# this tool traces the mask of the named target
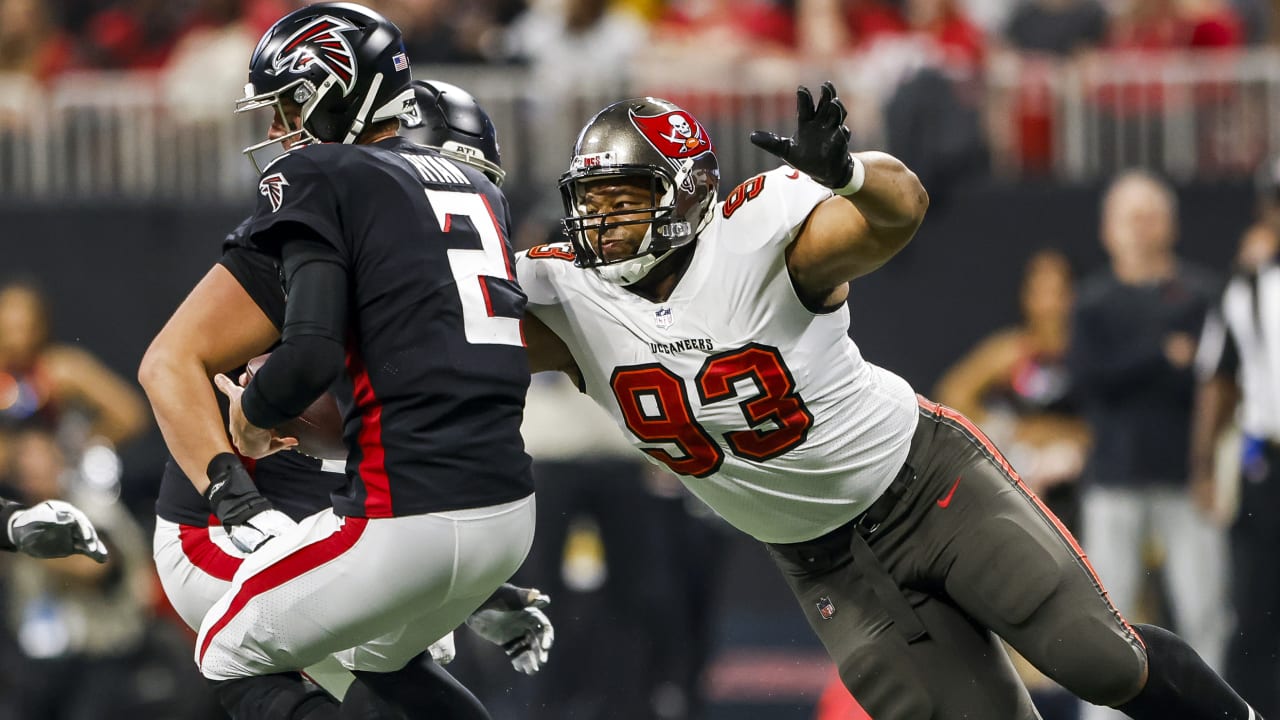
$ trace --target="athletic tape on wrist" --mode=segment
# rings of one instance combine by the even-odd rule
[[[844,187],[833,190],[835,194],[843,196],[849,196],[859,192],[865,181],[866,171],[864,163],[855,155],[851,154],[850,156],[853,163],[853,171],[850,180]]]

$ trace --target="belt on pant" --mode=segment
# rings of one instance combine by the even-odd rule
[[[802,566],[818,564],[829,566],[830,561],[848,549],[853,560],[853,568],[860,581],[868,583],[900,634],[911,644],[928,636],[923,624],[887,569],[871,549],[867,540],[883,523],[906,494],[916,475],[910,466],[905,464],[888,488],[866,510],[844,525],[814,540],[791,544],[772,544],[783,556]]]

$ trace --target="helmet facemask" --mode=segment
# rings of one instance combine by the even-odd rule
[[[563,228],[575,251],[575,266],[582,268],[593,268],[605,279],[620,285],[630,285],[644,277],[655,266],[677,249],[690,243],[702,226],[692,227],[678,207],[675,189],[684,179],[692,167],[692,162],[687,161],[681,165],[679,176],[674,178],[658,168],[651,168],[581,174],[567,173],[560,184],[567,217],[562,219]],[[589,186],[615,178],[631,178],[648,182],[649,206],[594,213],[589,213],[585,200]],[[648,225],[647,229],[635,251],[631,255],[611,260],[604,257],[591,240],[592,235],[601,236],[613,226]]]
[[[319,141],[307,127],[307,120],[317,104],[321,95],[306,78],[299,78],[274,91],[255,93],[252,83],[245,86],[245,96],[236,102],[235,114],[252,112],[271,107],[275,117],[289,131],[282,136],[274,139],[269,138],[247,147],[242,151],[249,159],[259,173],[290,148],[308,145]],[[284,105],[284,98],[289,98],[299,106],[296,130]],[[267,155],[269,149],[274,151]]]

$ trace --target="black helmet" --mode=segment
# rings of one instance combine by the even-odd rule
[[[304,141],[352,143],[369,124],[397,117],[412,107],[411,75],[399,28],[377,13],[354,3],[317,3],[291,13],[276,22],[261,39],[251,58],[245,96],[237,102],[236,113],[273,105],[283,119],[282,98],[289,97],[301,106],[302,128],[279,139],[253,145],[244,151],[253,159],[254,151],[295,136]]]
[[[472,165],[486,174],[496,186],[501,186],[506,174],[502,167],[496,128],[488,115],[472,95],[455,85],[435,80],[419,80],[412,83],[418,112],[404,115],[401,120],[410,128],[417,128],[418,132],[405,132],[406,136],[418,143],[439,149],[443,153],[459,161]]]
[[[677,248],[690,244],[711,219],[719,185],[719,165],[709,136],[693,116],[669,101],[650,97],[622,100],[607,107],[590,120],[578,136],[569,170],[558,181],[567,217],[561,222],[574,247],[576,266],[595,268],[603,278],[623,286],[636,282]],[[586,185],[605,177],[638,177],[650,182],[652,206],[644,209],[628,209],[605,213],[589,213],[582,203]],[[644,223],[650,226],[634,256],[607,261],[596,253],[587,238],[588,232],[605,224],[627,225]],[[617,220],[618,216],[642,214],[639,220]]]

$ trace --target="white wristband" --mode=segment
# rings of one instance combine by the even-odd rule
[[[865,181],[866,171],[864,163],[856,155],[852,154],[850,156],[853,163],[853,169],[851,177],[848,183],[841,188],[835,189],[834,194],[842,196],[849,196],[859,192]]]

